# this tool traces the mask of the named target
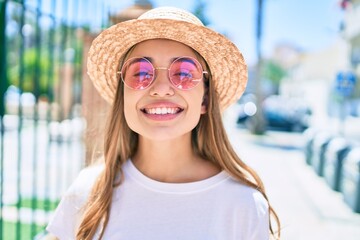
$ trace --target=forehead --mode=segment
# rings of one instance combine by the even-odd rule
[[[176,41],[165,39],[153,39],[151,40],[147,40],[136,44],[130,54],[130,56],[146,56],[157,57],[155,56],[163,57],[170,56],[168,57],[181,56],[187,56],[196,57],[195,51],[190,47],[182,43]]]

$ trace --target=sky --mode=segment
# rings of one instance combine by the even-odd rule
[[[339,0],[264,0],[263,15],[263,39],[261,45],[261,49],[264,56],[270,56],[275,46],[281,43],[285,43],[290,44],[304,51],[318,51],[328,47],[335,43],[339,38],[339,28],[343,13],[339,6]],[[256,31],[255,25],[257,5],[257,0],[207,0],[205,14],[210,22],[209,27],[219,32],[227,35],[237,46],[243,54],[249,65],[256,63],[255,33]],[[171,6],[183,8],[192,11],[196,2],[195,0],[151,0],[154,7],[163,6]],[[111,3],[111,9],[122,9],[133,4],[133,0],[122,0]]]
[[[264,57],[270,57],[273,50],[278,44],[285,43],[307,52],[315,51],[319,51],[328,47],[335,43],[340,38],[339,31],[340,23],[343,16],[343,12],[339,6],[339,0],[263,0],[264,4],[263,9],[263,36],[261,44],[261,49]],[[209,27],[219,32],[227,35],[237,46],[243,54],[248,64],[251,65],[257,62],[255,43],[257,0],[203,0],[206,4],[205,15],[210,22]],[[71,0],[63,1],[56,1],[55,11],[70,21],[84,19],[84,21],[89,21],[96,26],[101,26],[101,19],[107,18],[108,12],[114,14],[134,4],[135,0],[78,0],[74,2]],[[194,9],[197,0],[148,0],[153,3],[154,7],[165,6],[170,6],[179,7],[191,11]],[[53,12],[51,6],[52,1],[44,1],[42,8],[49,12]],[[28,4],[36,5],[37,0],[26,0]]]

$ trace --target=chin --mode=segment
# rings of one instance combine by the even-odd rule
[[[164,128],[166,129],[158,129],[155,131],[141,132],[137,132],[139,135],[139,137],[142,137],[148,140],[155,141],[168,141],[173,140],[180,139],[184,140],[188,138],[191,139],[191,133],[192,129],[182,131],[178,131],[181,129],[176,129],[176,131],[172,131],[172,129]]]

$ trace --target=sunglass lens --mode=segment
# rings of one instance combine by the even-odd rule
[[[132,58],[134,59],[129,59],[124,65],[121,72],[122,79],[127,86],[133,89],[137,89],[138,90],[147,88],[150,85],[154,78],[154,70],[152,64],[147,60],[143,58]]]
[[[177,88],[185,90],[190,89],[196,86],[202,79],[202,68],[200,64],[194,59],[190,58],[179,58],[172,63],[169,74],[170,74],[170,79],[172,82]]]

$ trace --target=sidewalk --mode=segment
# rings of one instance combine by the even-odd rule
[[[282,226],[282,240],[336,240],[340,239],[353,240],[360,240],[360,215],[353,212],[344,202],[341,194],[332,190],[326,183],[324,179],[316,174],[312,168],[305,163],[304,154],[301,148],[303,145],[302,135],[296,134],[277,132],[269,132],[264,136],[256,136],[252,135],[246,130],[238,129],[234,127],[229,129],[231,133],[230,138],[233,143],[236,150],[244,161],[256,170],[264,182],[270,201],[280,218]]]

